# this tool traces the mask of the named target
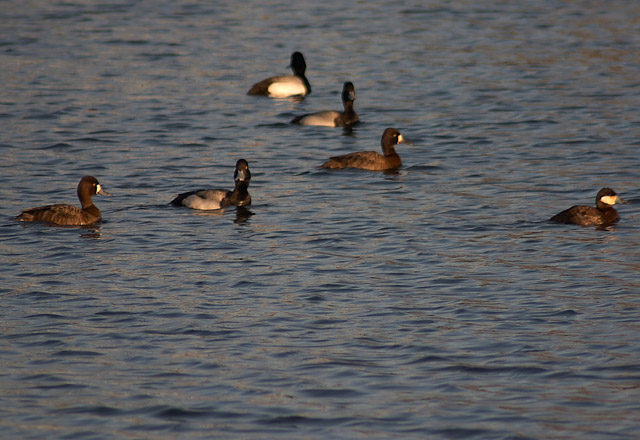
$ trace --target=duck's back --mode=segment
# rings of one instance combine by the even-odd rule
[[[292,123],[296,123],[302,125],[324,126],[329,127],[334,127],[338,126],[338,120],[342,113],[335,111],[322,111],[318,112],[304,115],[297,117],[292,120]]]
[[[604,210],[601,210],[591,206],[581,205],[576,205],[557,214],[551,217],[550,221],[563,224],[573,224],[587,226],[595,226],[609,224],[616,222],[618,220],[619,216],[616,210],[612,208]]]
[[[369,170],[379,171],[401,167],[401,162],[400,157],[396,154],[394,155],[384,156],[379,153],[372,151],[364,151],[362,152],[356,152],[344,155],[332,157],[322,165],[322,168],[338,169],[341,168],[357,168]]]
[[[191,191],[180,194],[170,202],[171,205],[176,206],[185,206],[192,209],[208,210],[219,209],[221,208],[222,201],[232,193],[230,191],[222,189],[203,189],[201,190]]]
[[[66,226],[81,226],[93,224],[101,220],[101,214],[98,208],[94,205],[82,209],[72,205],[64,204],[56,204],[33,208],[24,211],[15,219],[21,221],[37,221]]]
[[[270,85],[280,77],[272,77],[263,80],[253,85],[248,92],[248,95],[269,96],[268,90]]]

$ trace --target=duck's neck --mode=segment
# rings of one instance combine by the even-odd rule
[[[307,95],[311,93],[311,88],[310,84],[305,75],[304,72],[300,73],[296,72],[295,75],[296,76],[300,78],[302,80],[305,87],[307,91]]]
[[[235,187],[230,196],[230,199],[235,202],[239,202],[245,199],[249,196],[248,189],[249,185],[249,181],[246,180],[242,181],[236,181]]]
[[[352,117],[355,116],[355,112],[353,106],[353,101],[349,100],[344,102],[344,115],[348,117]]]
[[[396,151],[394,145],[393,145],[386,147],[383,144],[383,155],[387,157],[390,157],[397,156],[399,157]]]
[[[604,215],[608,217],[617,216],[618,214],[617,210],[613,207],[609,205],[610,206],[602,207],[597,207],[598,210]]]
[[[88,206],[83,206],[83,211],[84,211],[91,215],[96,217],[100,217],[101,215],[101,213],[99,209],[93,204],[92,204]]]
[[[86,209],[93,205],[92,196],[92,194],[85,189],[81,190],[81,188],[78,188],[77,195],[82,207],[82,209]]]

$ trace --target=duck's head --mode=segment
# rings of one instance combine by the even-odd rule
[[[306,63],[304,57],[301,53],[296,51],[292,54],[290,64],[289,66],[295,74],[299,75],[304,76],[306,69]]]
[[[251,174],[248,166],[248,162],[244,159],[239,159],[236,164],[234,175],[234,180],[240,182],[249,182],[251,178]]]
[[[350,82],[345,82],[343,87],[342,96],[342,101],[345,102],[350,101],[354,101],[356,98],[354,85]]]
[[[619,197],[613,189],[609,188],[602,188],[598,193],[596,197],[596,206],[600,209],[607,209],[611,207],[616,203],[620,204],[624,204],[628,203]]]

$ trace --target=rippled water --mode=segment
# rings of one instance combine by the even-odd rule
[[[639,188],[640,8],[636,2],[547,1],[537,2],[251,2],[86,2],[5,1],[0,12],[0,198],[1,312],[0,367],[0,438],[59,438],[285,438],[628,439],[640,433],[640,241]],[[75,203],[76,182],[85,174],[94,174],[114,197],[95,197],[105,220],[93,229],[60,228],[12,221],[21,209],[53,202]],[[247,212],[194,212],[165,205],[179,192],[202,187],[231,187],[234,162],[242,156],[251,163],[253,204]],[[328,172],[317,168],[329,155],[379,148],[380,133],[390,125],[399,128],[415,145],[398,147],[405,164],[397,175],[351,170]],[[610,186],[632,203],[620,207],[621,222],[605,230],[548,224],[546,218],[574,204],[591,204],[599,187]],[[250,85],[268,75],[285,73],[293,50],[305,53],[313,94],[301,102],[245,96]],[[293,115],[339,107],[342,82],[354,81],[361,124],[352,131],[288,125]]]

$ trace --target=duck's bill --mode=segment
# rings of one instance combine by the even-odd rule
[[[244,169],[240,170],[236,170],[235,175],[235,180],[239,181],[243,181],[250,180],[251,176],[251,175],[248,169]]]
[[[415,145],[412,142],[404,137],[401,133],[398,137],[398,141],[396,142],[401,143],[407,144],[411,146]]]
[[[105,196],[111,196],[111,193],[108,192],[103,189],[102,188],[99,184],[96,193],[97,194]]]

